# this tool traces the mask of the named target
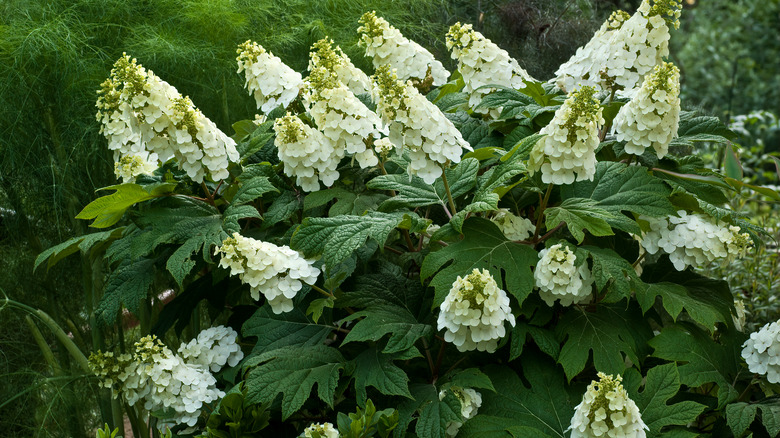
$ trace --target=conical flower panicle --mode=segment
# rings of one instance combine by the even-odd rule
[[[578,48],[575,54],[565,63],[560,66],[556,72],[555,84],[565,92],[571,92],[582,86],[588,86],[601,87],[602,78],[600,73],[609,53],[606,49],[612,37],[632,15],[624,11],[620,10],[613,12],[585,46]]]
[[[582,262],[579,267],[575,266],[577,260],[575,253],[566,246],[559,243],[540,251],[539,260],[534,271],[535,286],[539,289],[540,297],[551,307],[558,299],[563,306],[588,302],[591,298],[593,277],[586,261]]]
[[[397,70],[397,77],[404,81],[413,79],[423,82],[429,77],[435,87],[445,84],[450,74],[439,61],[435,59],[431,53],[418,44],[405,38],[398,29],[392,26],[384,19],[376,15],[375,10],[364,14],[359,21],[361,25],[358,29],[360,36],[359,44],[364,47],[367,57],[371,58],[375,68],[388,65]]]
[[[570,184],[575,181],[592,180],[595,174],[596,164],[595,151],[600,142],[599,129],[604,123],[600,101],[595,97],[596,89],[592,87],[583,87],[578,90],[571,92],[563,104],[555,113],[553,120],[539,132],[545,136],[538,141],[531,152],[529,162],[529,170],[531,174],[541,169],[543,183],[562,184]]]
[[[278,58],[256,43],[249,40],[244,43],[240,44],[237,50],[238,73],[245,72],[246,81],[245,86],[251,95],[255,98],[257,106],[262,112],[267,113],[279,106],[286,108],[298,95],[300,90],[303,86],[303,80],[301,74],[291,69]]]
[[[721,226],[711,218],[698,213],[690,214],[683,210],[678,210],[677,215],[661,218],[639,217],[649,223],[650,231],[643,234],[640,241],[641,246],[650,254],[655,254],[661,250],[669,255],[670,260],[678,271],[684,271],[688,266],[699,267],[720,259],[726,262],[745,255],[752,245],[752,241],[748,233],[741,233],[741,229],[736,226]]]
[[[461,351],[475,350],[492,352],[496,350],[498,340],[504,337],[506,333],[504,325],[504,321],[509,321],[511,325],[515,326],[515,317],[511,312],[509,299],[505,291],[501,290],[489,272],[485,270],[474,269],[472,273],[465,277],[458,276],[449,293],[440,307],[440,312],[437,323],[438,330],[445,330],[444,338],[447,342],[451,342]]]
[[[372,88],[371,82],[368,76],[364,72],[353,65],[350,59],[342,50],[339,46],[333,47],[333,41],[326,38],[318,41],[311,47],[310,58],[308,69],[310,72],[319,67],[325,68],[328,71],[336,75],[339,81],[349,88],[352,93],[356,94],[370,93]]]
[[[479,88],[488,85],[495,84],[515,89],[524,88],[523,80],[532,80],[529,74],[505,51],[478,32],[474,31],[471,24],[463,25],[459,22],[449,28],[446,38],[446,45],[452,52],[451,57],[458,60],[458,68],[463,78],[465,86],[463,91],[469,94],[469,107],[473,108],[480,103],[483,97],[496,90],[489,88]],[[488,113],[494,118],[498,118],[502,108],[484,109],[479,108],[474,111],[482,113]]]
[[[741,355],[745,360],[751,373],[752,372],[766,376],[768,382],[776,384],[780,382],[780,321],[765,324],[759,331],[750,334],[750,338],[743,343],[743,348]]]
[[[274,129],[276,136],[275,141],[278,157],[284,166],[284,172],[287,176],[296,178],[296,182],[305,192],[312,192],[320,190],[320,181],[326,186],[330,186],[339,178],[338,165],[345,152],[344,148],[337,149],[332,141],[320,131],[307,125],[296,115],[288,114],[275,120]]]
[[[437,106],[429,101],[409,82],[404,83],[399,81],[395,73],[387,66],[379,67],[372,78],[374,82],[374,96],[377,103],[377,112],[388,126],[390,141],[399,148],[405,147],[409,148],[410,158],[409,174],[421,177],[427,184],[433,184],[437,178],[441,176],[444,168],[450,163],[459,163],[464,149],[472,150],[459,131]]]
[[[108,140],[108,146],[114,153],[116,175],[127,181],[134,180],[139,174],[152,172],[152,160],[164,162],[173,157],[177,159],[180,168],[184,169],[193,181],[201,183],[206,175],[215,181],[223,180],[229,176],[228,165],[239,160],[234,141],[220,130],[196,108],[188,97],[183,97],[175,88],[144,68],[125,53],[113,66],[110,78],[102,83],[99,91],[97,120],[102,123],[101,132]]]
[[[367,168],[378,164],[377,156],[368,145],[372,138],[379,138],[382,123],[378,116],[367,107],[340,81],[335,73],[323,67],[315,67],[307,79],[307,92],[304,96],[304,100],[317,126],[330,141],[334,149],[334,157],[343,157],[346,152],[351,154],[357,161],[361,168]]]
[[[471,388],[463,388],[456,386],[452,386],[448,388],[460,402],[461,406],[461,416],[463,421],[451,421],[447,423],[445,432],[448,438],[453,438],[457,435],[464,422],[476,416],[478,409],[482,404],[482,400],[481,393]],[[439,392],[439,400],[445,399],[447,389]]]
[[[634,401],[630,399],[622,384],[622,376],[615,377],[598,372],[599,380],[591,382],[586,391],[580,404],[575,407],[575,412],[570,424],[571,438],[593,438],[598,437],[621,438],[645,438],[648,428],[642,420],[640,412]]]
[[[313,423],[306,428],[300,437],[305,438],[339,438],[340,435],[337,429],[334,427],[332,423],[327,422],[323,423]]]
[[[238,233],[234,233],[232,237],[225,239],[221,246],[215,249],[215,254],[221,254],[220,267],[229,268],[231,275],[238,275],[242,282],[249,285],[252,298],[256,300],[260,300],[260,294],[264,295],[274,313],[278,314],[291,311],[294,307],[292,300],[303,287],[303,283],[314,284],[319,276],[320,271],[313,266],[313,261],[304,259],[299,253],[286,246],[279,246],[269,243],[242,236]]]
[[[498,210],[494,216],[490,220],[498,226],[507,239],[516,241],[528,239],[535,232],[535,224],[527,218],[516,216],[507,209],[501,209]]]
[[[646,76],[640,89],[631,100],[621,108],[614,120],[613,129],[616,134],[617,140],[626,142],[625,151],[630,154],[642,155],[647,147],[653,147],[659,160],[667,154],[670,143],[677,135],[680,110],[680,80],[679,69],[671,63],[662,63],[654,68],[653,72]]]

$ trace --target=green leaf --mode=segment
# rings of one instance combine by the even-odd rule
[[[614,305],[599,305],[594,312],[577,307],[568,308],[556,326],[556,333],[560,341],[564,341],[558,360],[563,367],[568,379],[572,379],[584,369],[592,350],[594,367],[598,370],[610,374],[620,374],[625,368],[624,354],[633,363],[639,365],[648,340],[653,337],[651,329],[636,306]]]
[[[734,150],[734,148],[730,145],[725,148],[724,167],[726,175],[731,178],[738,180],[741,180],[743,177],[743,169],[741,164]]]
[[[672,363],[653,367],[648,372],[642,393],[639,389],[643,379],[639,372],[633,368],[626,371],[624,375],[624,387],[635,402],[640,411],[642,420],[649,428],[648,438],[661,437],[661,428],[670,425],[685,425],[693,421],[705,410],[707,406],[691,401],[684,401],[668,405],[669,400],[680,392],[680,377],[676,365]]]
[[[352,320],[363,317],[350,331],[343,341],[342,345],[356,341],[375,341],[387,334],[392,334],[383,351],[387,354],[409,350],[419,338],[430,335],[433,331],[432,325],[418,323],[416,319],[407,309],[387,304],[377,304],[370,307],[365,311],[356,312],[347,319]]]
[[[641,282],[633,267],[629,262],[614,251],[610,249],[591,246],[580,247],[588,252],[593,262],[592,271],[597,288],[600,292],[609,284],[609,290],[603,301],[609,303],[616,302],[631,297],[632,287],[637,285]],[[648,310],[643,307],[643,311]],[[637,295],[641,292],[637,291]]]
[[[679,136],[673,140],[669,147],[693,147],[695,142],[699,142],[704,141],[717,143],[726,142],[730,139],[734,139],[737,135],[732,131],[716,117],[708,116],[695,116],[695,112],[687,112],[681,112],[677,134]]]
[[[131,313],[138,315],[141,303],[147,299],[147,295],[155,276],[155,259],[141,258],[133,261],[125,260],[112,272],[106,283],[104,293],[95,311],[97,318],[107,324],[113,324],[121,311],[123,304]]]
[[[596,206],[604,209],[611,213],[614,217],[605,220],[613,227],[637,234],[640,232],[638,225],[632,220],[624,216],[622,212],[627,211],[640,215],[645,215],[653,217],[664,217],[675,213],[676,209],[668,199],[671,191],[667,185],[661,180],[652,176],[645,168],[638,166],[629,166],[622,163],[610,162],[598,162],[593,181],[581,181],[561,187],[561,194],[563,198],[587,198],[597,201]]]
[[[482,392],[482,404],[476,416],[465,423],[457,436],[463,438],[478,437],[483,438],[506,436],[544,438],[563,438],[566,434],[574,409],[578,395],[571,392],[564,384],[564,377],[556,366],[548,360],[541,357],[530,356],[522,358],[520,366],[524,379],[531,386],[526,386],[515,371],[507,367],[492,365],[485,369],[493,384],[499,390],[495,392]]]
[[[504,155],[499,159],[503,162],[510,160],[514,161],[517,160],[526,160],[531,151],[537,142],[547,134],[543,134],[535,133],[521,139]],[[515,159],[511,158],[515,155]]]
[[[281,195],[276,198],[268,209],[263,215],[263,227],[266,228],[288,219],[299,209],[301,208],[301,200],[295,192],[287,190],[281,193]]]
[[[347,196],[354,196],[354,193],[339,187],[335,187],[324,190],[322,190],[306,194],[303,205],[304,211],[325,205],[334,200],[343,198]]]
[[[581,244],[584,239],[586,230],[595,236],[606,236],[615,234],[606,220],[616,217],[604,209],[597,207],[597,202],[591,199],[577,198],[568,198],[562,202],[559,206],[545,209],[545,223],[548,230],[553,229],[562,222],[565,222],[568,229],[574,238]]]
[[[241,331],[244,337],[256,336],[257,340],[250,356],[284,347],[293,346],[308,347],[322,344],[333,328],[323,325],[319,325],[311,321],[298,309],[278,315],[272,312],[265,306],[258,309],[244,324]]]
[[[533,289],[534,284],[531,269],[538,261],[538,253],[529,246],[508,241],[495,224],[485,219],[473,217],[465,222],[463,228],[464,239],[430,254],[424,259],[421,271],[421,278],[433,277],[431,284],[436,290],[434,306],[441,305],[457,276],[466,276],[476,269],[488,269],[499,284],[501,278],[505,278],[507,291],[516,297],[521,304]]]
[[[472,117],[466,111],[459,111],[456,113],[445,113],[445,116],[453,122],[457,129],[461,132],[463,139],[469,143],[474,150],[487,147],[501,147],[503,142],[502,137],[498,133],[493,131],[489,124],[479,118]]]
[[[491,381],[489,376],[488,376],[477,368],[467,368],[469,369],[462,370],[453,375],[451,379],[452,385],[464,388],[468,388],[487,389],[494,392],[496,391]]]
[[[560,353],[560,345],[553,332],[544,328],[535,326],[522,321],[517,321],[511,332],[510,355],[510,362],[521,356],[528,336],[532,338],[540,350],[551,357],[557,360]]]
[[[415,428],[416,436],[422,438],[447,438],[446,431],[448,423],[454,421],[462,421],[460,402],[451,391],[446,391],[444,399],[439,400],[439,392],[434,384],[415,384],[411,389],[413,400],[402,403],[398,408],[400,419],[399,425],[394,432],[394,437],[399,438],[404,436],[408,425],[411,421],[411,415],[415,412],[420,412]]]
[[[775,437],[780,434],[780,402],[775,398],[771,399],[766,399],[756,403],[746,403],[742,402],[729,404],[726,408],[726,415],[728,424],[732,431],[735,437],[741,437],[752,423],[756,416],[757,411],[761,410],[761,423],[766,430],[769,436]]]
[[[86,206],[76,217],[78,219],[95,219],[90,226],[96,228],[106,228],[113,225],[121,219],[127,209],[135,204],[158,196],[162,196],[167,191],[162,188],[168,189],[172,189],[172,183],[167,187],[157,187],[157,194],[150,193],[144,188],[139,185],[129,183],[106,187],[98,190],[116,190],[112,194],[98,198]]]
[[[667,282],[651,283],[643,290],[637,290],[637,300],[641,306],[644,312],[650,309],[656,301],[656,297],[661,297],[663,306],[675,322],[684,308],[694,321],[698,322],[711,331],[715,329],[715,323],[724,320],[718,309],[706,300],[701,300],[696,297],[690,295],[687,289],[683,286],[676,284]]]
[[[236,193],[232,200],[232,205],[238,206],[250,203],[264,194],[270,192],[279,192],[279,190],[275,188],[268,178],[263,176],[258,176],[247,180],[243,180],[240,187]]]
[[[223,228],[227,234],[231,235],[234,233],[239,232],[241,228],[239,224],[239,220],[247,218],[255,218],[259,219],[262,217],[256,208],[250,205],[231,205],[224,211]]]
[[[496,91],[484,96],[479,104],[475,109],[482,109],[503,108],[501,119],[514,118],[522,114],[522,111],[528,106],[536,102],[530,97],[513,89],[504,87],[496,87]]]
[[[327,218],[311,217],[305,218],[300,226],[293,235],[291,241],[291,247],[304,253],[308,257],[322,255],[325,265],[335,265],[341,262],[351,255],[355,250],[363,246],[369,238],[383,246],[393,229],[398,226],[406,219],[411,218],[410,214],[370,212],[363,216],[345,215]]]
[[[333,308],[335,301],[333,297],[329,297],[325,298],[321,298],[313,300],[308,307],[306,311],[306,315],[311,315],[314,322],[317,323],[323,312],[325,308]]]
[[[302,407],[305,401],[309,398],[312,388],[316,383],[318,397],[329,406],[333,406],[333,400],[340,373],[345,367],[345,360],[337,349],[320,345],[311,346],[289,346],[262,353],[254,357],[244,365],[249,369],[246,380],[247,400],[252,403],[271,403],[281,392],[282,396],[282,420],[285,420]]]
[[[72,238],[48,249],[39,254],[34,263],[33,272],[45,261],[47,261],[47,270],[66,257],[78,251],[85,253],[89,251],[96,245],[100,243],[108,243],[120,238],[126,227],[120,227],[115,229],[85,235]]]
[[[664,328],[661,332],[648,343],[655,350],[653,356],[663,359],[678,362],[680,379],[682,383],[692,388],[696,388],[709,383],[714,383],[718,385],[718,405],[721,409],[728,402],[737,398],[738,392],[731,384],[741,368],[739,361],[741,349],[742,339],[727,338],[730,345],[723,345],[715,342],[706,332],[691,324],[684,323]]]
[[[364,406],[367,398],[366,390],[367,386],[372,386],[385,395],[397,395],[412,398],[408,385],[409,379],[406,373],[400,368],[393,364],[393,356],[381,353],[375,346],[364,350],[355,360],[355,370],[354,374],[357,402],[359,406]]]

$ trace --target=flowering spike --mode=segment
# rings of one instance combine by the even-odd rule
[[[254,97],[258,108],[263,112],[267,113],[279,106],[287,107],[298,95],[303,83],[301,74],[293,70],[282,62],[279,58],[275,56],[256,43],[249,40],[239,45],[237,50],[238,74],[245,70],[246,80],[245,86]]]
[[[347,86],[352,93],[357,94],[370,93],[371,89],[371,82],[368,76],[364,72],[353,65],[350,59],[342,50],[339,46],[333,47],[333,41],[326,38],[318,41],[311,46],[310,59],[308,69],[311,72],[320,67],[324,68],[329,72],[335,74],[340,82]]]
[[[576,255],[568,247],[561,244],[556,244],[539,252],[539,261],[534,271],[535,284],[540,290],[540,297],[546,302],[548,306],[552,306],[556,300],[560,300],[561,305],[568,306],[574,303],[583,303],[589,301],[591,297],[593,277],[585,261],[579,267],[575,267]]]
[[[591,382],[586,391],[580,404],[575,408],[575,412],[571,420],[571,438],[624,437],[644,438],[646,435],[645,431],[649,429],[642,420],[640,412],[634,401],[630,399],[622,384],[622,376],[615,377],[598,372],[599,380]]]
[[[750,334],[750,338],[743,343],[743,348],[741,355],[745,360],[751,372],[766,376],[768,382],[776,384],[780,382],[780,321],[765,324],[759,331]]]
[[[344,149],[337,150],[334,146],[333,142],[320,131],[305,124],[298,116],[287,113],[286,116],[276,119],[274,125],[276,136],[275,142],[279,159],[284,165],[284,171],[287,176],[296,177],[296,182],[304,191],[311,192],[320,190],[319,180],[327,186],[331,185],[340,177],[337,169],[339,162],[344,155]]]

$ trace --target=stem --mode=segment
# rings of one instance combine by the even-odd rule
[[[562,221],[555,227],[539,238],[537,241],[533,242],[534,245],[540,242],[542,242],[548,238],[553,234],[567,224],[563,221]]]
[[[445,204],[440,204],[442,207],[444,211],[448,218],[448,219],[452,219],[453,215],[452,214],[449,210]]]
[[[389,246],[385,245],[384,248],[385,249],[398,255],[400,255],[404,254],[403,252]]]
[[[439,375],[439,371],[444,356],[444,352],[447,344],[445,341],[441,341],[440,348],[438,353],[434,371],[433,379],[432,383],[435,383],[438,379]]]
[[[422,337],[422,341],[424,349],[424,350],[429,366],[432,376],[433,378],[434,374],[434,369],[435,369],[433,360],[430,351],[428,343],[426,339]]]
[[[412,241],[408,230],[402,228],[401,232],[404,237],[405,240],[410,252],[415,252],[416,248]]]
[[[29,328],[36,343],[41,351],[45,361],[49,364],[55,376],[63,376],[63,371],[58,362],[57,362],[51,349],[45,340],[43,336],[29,315],[25,316],[25,321]]]
[[[539,209],[535,230],[532,240],[536,242],[538,238],[542,223],[542,219],[544,215],[544,211],[547,205],[553,186],[551,182],[548,187]]]
[[[204,181],[203,183],[202,181],[201,186],[206,194],[206,198],[205,201],[209,203],[213,206],[214,204],[214,194],[210,193],[207,186]]]
[[[446,172],[443,171],[442,175],[442,179],[448,199],[448,201],[451,211],[452,215],[457,214],[456,206],[452,197],[451,192],[446,175]],[[452,216],[448,214],[451,218]]]
[[[335,296],[332,293],[328,292],[321,288],[313,284],[309,284],[309,285],[312,289],[329,298],[334,298],[335,300]]]

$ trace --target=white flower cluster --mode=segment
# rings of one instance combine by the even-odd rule
[[[557,86],[565,92],[570,92],[582,86],[589,86],[600,87],[602,82],[600,74],[609,53],[605,48],[609,46],[610,41],[613,36],[631,16],[626,11],[619,10],[613,12],[585,46],[578,48],[575,54],[555,72],[556,76],[554,80]]]
[[[770,383],[780,383],[780,321],[764,325],[759,331],[751,333],[750,338],[744,342],[741,354],[745,360],[749,368],[750,372],[765,375]]]
[[[145,151],[136,153],[133,153],[121,156],[115,163],[114,171],[116,176],[122,179],[124,183],[134,183],[137,177],[143,174],[150,175],[158,168],[157,154],[150,154]]]
[[[229,177],[228,163],[238,161],[239,155],[235,147],[235,141],[222,132],[196,108],[188,97],[182,97],[175,88],[138,64],[125,53],[113,66],[110,78],[103,82],[99,91],[97,120],[102,123],[101,132],[109,141],[109,149],[113,151],[115,160],[119,165],[118,174],[124,178],[142,169],[143,165],[129,165],[121,159],[129,155],[149,154],[143,159],[151,161],[155,157],[162,162],[174,157],[192,180],[200,183],[207,174],[216,181]]]
[[[320,190],[319,180],[327,186],[331,185],[340,177],[337,168],[340,160],[343,156],[343,149],[340,155],[331,141],[322,132],[307,125],[296,115],[288,113],[285,117],[275,119],[274,130],[276,134],[275,142],[279,159],[284,165],[284,172],[288,177],[296,176],[296,182],[304,191],[311,192]]]
[[[200,332],[196,339],[192,339],[189,343],[181,345],[178,350],[178,354],[189,364],[199,364],[210,368],[212,372],[217,372],[226,364],[231,367],[236,366],[243,357],[243,353],[236,342],[237,334],[232,328],[224,326],[215,326]]]
[[[231,269],[231,275],[238,275],[243,283],[250,285],[252,298],[259,301],[261,292],[265,297],[275,314],[292,311],[293,307],[292,298],[303,288],[303,283],[314,284],[319,276],[320,271],[313,266],[313,261],[304,259],[299,253],[286,246],[278,246],[268,242],[260,241],[242,236],[238,233],[234,233],[232,237],[225,239],[221,246],[215,249],[215,254],[222,254],[220,261],[220,267]]]
[[[616,133],[617,140],[626,142],[625,151],[630,154],[642,155],[647,147],[652,147],[659,159],[667,154],[669,145],[673,138],[677,136],[680,110],[680,80],[679,69],[670,62],[661,64],[655,67],[652,73],[646,76],[640,89],[631,100],[620,109],[614,120],[613,129]]]
[[[131,407],[142,401],[145,411],[172,411],[171,425],[182,424],[195,426],[203,405],[217,400],[226,395],[216,385],[216,380],[209,370],[218,371],[228,362],[232,367],[244,357],[236,342],[237,333],[229,328],[221,326],[208,330],[190,343],[182,346],[179,351],[198,352],[200,354],[187,356],[175,354],[153,335],[145,337],[135,344],[135,349],[132,355],[124,354],[115,358],[112,352],[92,354],[90,358],[90,365],[95,373],[100,379],[100,386],[112,389],[115,397],[121,394]],[[220,352],[213,354],[202,354],[216,345]],[[210,358],[216,362],[208,362]]]
[[[687,266],[698,267],[719,259],[732,260],[737,257],[744,256],[752,244],[749,234],[740,232],[740,228],[736,226],[721,226],[708,217],[698,213],[690,214],[683,210],[677,212],[679,217],[671,216],[664,218],[639,217],[649,223],[650,231],[643,234],[640,243],[649,254],[656,254],[660,249],[668,254],[671,261],[678,271],[684,270]]]
[[[353,65],[350,59],[342,50],[339,46],[333,47],[333,41],[326,38],[318,41],[312,46],[308,70],[312,71],[319,67],[323,67],[330,72],[334,73],[340,82],[347,86],[352,93],[359,94],[370,93],[372,88],[371,82],[369,78],[364,72]]]
[[[269,112],[279,106],[287,107],[298,95],[303,85],[303,80],[301,74],[291,69],[278,58],[256,43],[248,40],[237,48],[238,74],[245,70],[246,80],[245,86],[254,97],[258,108],[265,113]]]
[[[366,55],[372,59],[375,68],[388,65],[397,70],[398,77],[402,80],[415,79],[423,82],[430,77],[433,85],[437,86],[445,84],[450,74],[432,54],[418,44],[404,37],[399,30],[389,24],[385,19],[376,16],[375,10],[364,14],[359,21],[361,25],[357,30],[361,34],[359,44],[365,48]]]
[[[389,138],[384,137],[379,139],[375,140],[373,145],[374,149],[379,156],[386,158],[392,151],[396,149],[396,146],[391,142]]]
[[[491,88],[478,88],[488,85],[496,84],[514,89],[524,88],[523,80],[533,80],[527,72],[504,50],[478,32],[474,31],[471,24],[463,25],[459,22],[451,26],[446,36],[446,47],[452,51],[451,57],[458,60],[458,68],[463,78],[465,85],[463,91],[469,94],[469,106],[474,107],[479,104],[484,96],[496,90]],[[491,117],[498,118],[502,108],[495,108],[490,110]],[[482,113],[488,113],[488,109],[478,109],[474,111]]]
[[[561,107],[557,110],[551,122],[540,130],[540,134],[547,134],[537,142],[530,154],[529,165],[530,174],[541,169],[543,183],[569,184],[577,181],[588,179],[592,181],[595,174],[596,164],[595,151],[600,142],[599,129],[605,122],[602,116],[602,109],[598,100],[595,96],[596,88],[586,86],[571,92]]]
[[[493,352],[497,349],[497,341],[506,335],[504,322],[509,321],[511,325],[515,326],[515,317],[511,312],[509,299],[505,291],[499,288],[496,282],[487,270],[474,269],[466,278],[458,276],[449,293],[440,307],[440,312],[437,322],[438,330],[445,329],[444,339],[448,342],[453,342],[459,351],[466,351],[475,350]]]
[[[651,0],[643,0],[636,13],[629,19],[613,34],[606,52],[608,53],[605,60],[595,59],[594,62],[603,62],[600,76],[602,80],[602,88],[606,90],[619,90],[619,95],[631,98],[641,83],[645,75],[649,73],[669,55],[668,45],[670,37],[669,24],[678,27],[681,4],[681,0],[654,0],[651,7]]]
[[[598,437],[621,438],[645,438],[648,428],[642,420],[640,412],[634,401],[630,399],[622,384],[622,376],[615,377],[598,372],[599,381],[592,381],[586,391],[580,404],[575,407],[575,412],[571,420],[571,438],[594,438]]]
[[[317,67],[311,71],[310,75],[307,79],[308,91],[304,98],[310,113],[316,124],[330,142],[334,152],[331,159],[337,165],[346,152],[351,154],[361,168],[365,168],[377,165],[378,161],[376,154],[367,144],[370,139],[379,137],[379,128],[382,123],[378,116],[366,107],[338,78],[324,67]]]
[[[452,123],[441,111],[438,107],[429,101],[409,82],[404,83],[398,80],[396,73],[387,66],[377,68],[374,78],[374,93],[378,113],[389,127],[389,140],[399,148],[408,147],[410,152],[409,173],[420,176],[427,184],[432,184],[443,172],[442,168],[449,163],[459,163],[464,149],[473,150]]]
[[[455,386],[449,388],[455,396],[460,401],[461,407],[461,415],[464,421],[473,418],[477,413],[478,408],[482,405],[482,400],[481,393],[471,388],[462,388]],[[457,421],[449,421],[446,427],[446,435],[451,438],[456,436],[463,422]],[[443,400],[446,395],[446,390],[444,390],[439,392],[439,399]]]
[[[327,422],[323,423],[313,423],[304,430],[300,437],[307,438],[339,438],[340,435],[337,429],[335,429],[332,423]]]
[[[535,284],[540,290],[540,296],[549,306],[553,306],[556,300],[560,300],[561,305],[568,306],[574,303],[583,303],[589,301],[591,297],[593,278],[586,260],[579,267],[575,266],[576,254],[563,244],[556,244],[539,252],[539,260],[534,271]]]
[[[530,237],[535,230],[535,224],[527,218],[520,217],[513,214],[507,209],[499,209],[496,213],[490,220],[498,226],[507,239],[512,240],[524,240]]]

